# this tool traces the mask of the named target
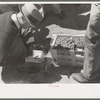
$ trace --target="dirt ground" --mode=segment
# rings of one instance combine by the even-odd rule
[[[81,34],[85,33],[86,28],[88,23],[89,17],[90,8],[90,4],[61,4],[61,7],[64,12],[65,16],[65,19],[61,20],[57,17],[54,13],[50,12],[47,14],[41,24],[42,29],[43,28],[47,28],[49,31],[47,38],[51,38],[52,34],[60,34],[58,33],[70,34],[68,33],[74,34],[78,33]],[[66,66],[64,67],[55,67],[51,65],[49,67],[49,71],[48,75],[45,75],[44,70],[44,66],[40,71],[36,73],[32,73],[31,75],[28,73],[14,72],[13,69],[10,71],[9,70],[10,75],[9,73],[7,81],[9,83],[77,83],[69,76],[74,72],[79,72],[81,68],[77,67],[74,67],[76,68]],[[18,11],[17,5],[0,5],[0,13],[2,13],[13,10],[16,11]],[[1,83],[5,83],[2,80],[1,78]],[[2,71],[2,66],[1,69]]]

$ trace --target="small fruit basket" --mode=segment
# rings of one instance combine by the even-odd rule
[[[51,54],[55,63],[61,66],[83,66],[84,58],[84,34],[74,34],[76,35],[70,34],[54,34],[53,36],[52,34],[51,49]]]

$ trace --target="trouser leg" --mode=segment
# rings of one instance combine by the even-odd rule
[[[61,9],[60,4],[52,4],[52,8],[54,13],[58,14],[61,13],[62,10]]]
[[[13,44],[12,42],[11,53],[10,51],[8,58],[7,56],[5,62],[4,67],[8,67],[15,66],[18,64],[20,64],[26,61],[25,60],[25,59],[28,55],[28,51],[20,37],[16,36],[14,39]]]
[[[12,82],[13,81],[20,80],[24,78],[24,76],[27,77],[22,73],[20,73],[17,69],[17,65],[23,64],[25,61],[25,57],[27,57],[28,53],[28,52],[25,46],[20,37],[16,36],[13,42],[11,50],[10,56],[6,58],[6,61],[3,67],[1,75],[2,75],[2,79],[5,83],[9,83],[11,81]]]
[[[84,66],[82,72],[82,73],[87,79],[91,79],[89,80],[96,78],[99,74],[100,76],[99,71],[100,73],[100,5],[96,4],[92,4],[91,9],[90,18],[87,28],[85,36],[85,48],[84,55],[85,57],[84,62]]]

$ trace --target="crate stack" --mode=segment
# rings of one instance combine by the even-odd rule
[[[52,34],[51,49],[51,54],[53,58],[53,59],[58,65],[63,66],[83,66],[84,58],[84,34],[74,34],[76,35],[70,34],[54,34],[53,36]]]

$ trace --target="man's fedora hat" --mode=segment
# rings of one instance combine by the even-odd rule
[[[42,6],[39,4],[31,4],[33,3],[29,4],[31,3],[27,3],[25,4],[19,4],[19,9],[22,13],[26,19],[29,24],[33,27],[36,25],[34,24],[36,24],[42,20],[44,18],[44,14]]]

